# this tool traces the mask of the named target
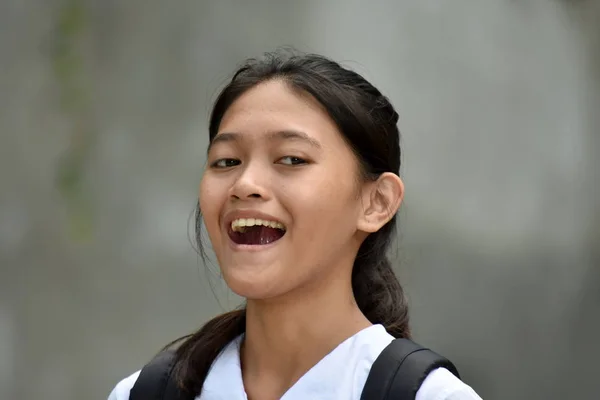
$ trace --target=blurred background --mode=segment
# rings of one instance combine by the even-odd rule
[[[465,379],[486,399],[598,399],[600,346],[600,203],[598,195],[600,135],[600,0],[586,0],[321,1],[0,0],[0,399],[105,399],[118,381],[141,367],[163,344],[196,328],[213,315],[236,305],[239,300],[225,290],[214,265],[207,271],[188,240],[190,214],[194,210],[207,142],[207,115],[216,94],[241,60],[286,45],[327,55],[360,72],[388,95],[399,110],[403,144],[403,175],[407,188],[395,258],[398,272],[410,296],[415,338],[453,359]]]

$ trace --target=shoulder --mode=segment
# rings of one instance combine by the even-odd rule
[[[477,395],[473,389],[455,376],[445,368],[439,368],[432,371],[423,382],[416,395],[416,400],[481,400],[480,396]]]
[[[140,371],[138,371],[120,381],[114,388],[110,394],[107,400],[129,400],[129,395],[131,390],[138,378]]]
[[[474,390],[445,368],[437,368],[429,373],[421,385],[416,395],[415,400],[481,400]],[[372,365],[394,338],[386,332],[382,326],[378,325],[364,331],[363,338],[368,345],[369,354],[368,361],[369,359],[368,367],[360,383],[361,391],[366,381],[367,377]]]

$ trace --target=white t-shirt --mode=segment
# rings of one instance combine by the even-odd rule
[[[372,365],[383,350],[393,339],[381,325],[373,325],[348,338],[322,359],[295,383],[283,396],[280,400],[304,400],[308,399],[329,400],[359,400]],[[239,353],[241,336],[228,345],[215,360],[205,380],[202,393],[196,400],[247,400],[242,378]],[[444,368],[438,368],[430,373],[424,381],[417,393],[416,400],[482,400],[479,396],[468,386]],[[139,371],[118,383],[107,400],[129,400],[129,393],[139,375]]]

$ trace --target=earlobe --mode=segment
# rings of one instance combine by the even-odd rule
[[[404,185],[400,177],[394,173],[386,172],[381,175],[378,179],[367,186],[363,195],[363,211],[358,224],[358,229],[365,232],[372,233],[377,231],[393,218],[399,208],[404,196]]]

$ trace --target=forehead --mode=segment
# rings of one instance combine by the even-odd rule
[[[263,138],[273,138],[275,132],[299,132],[318,142],[324,147],[336,146],[344,142],[338,128],[323,107],[309,94],[293,89],[280,80],[272,80],[260,84],[250,89],[238,98],[226,111],[219,127],[218,134],[233,133],[254,139]]]

